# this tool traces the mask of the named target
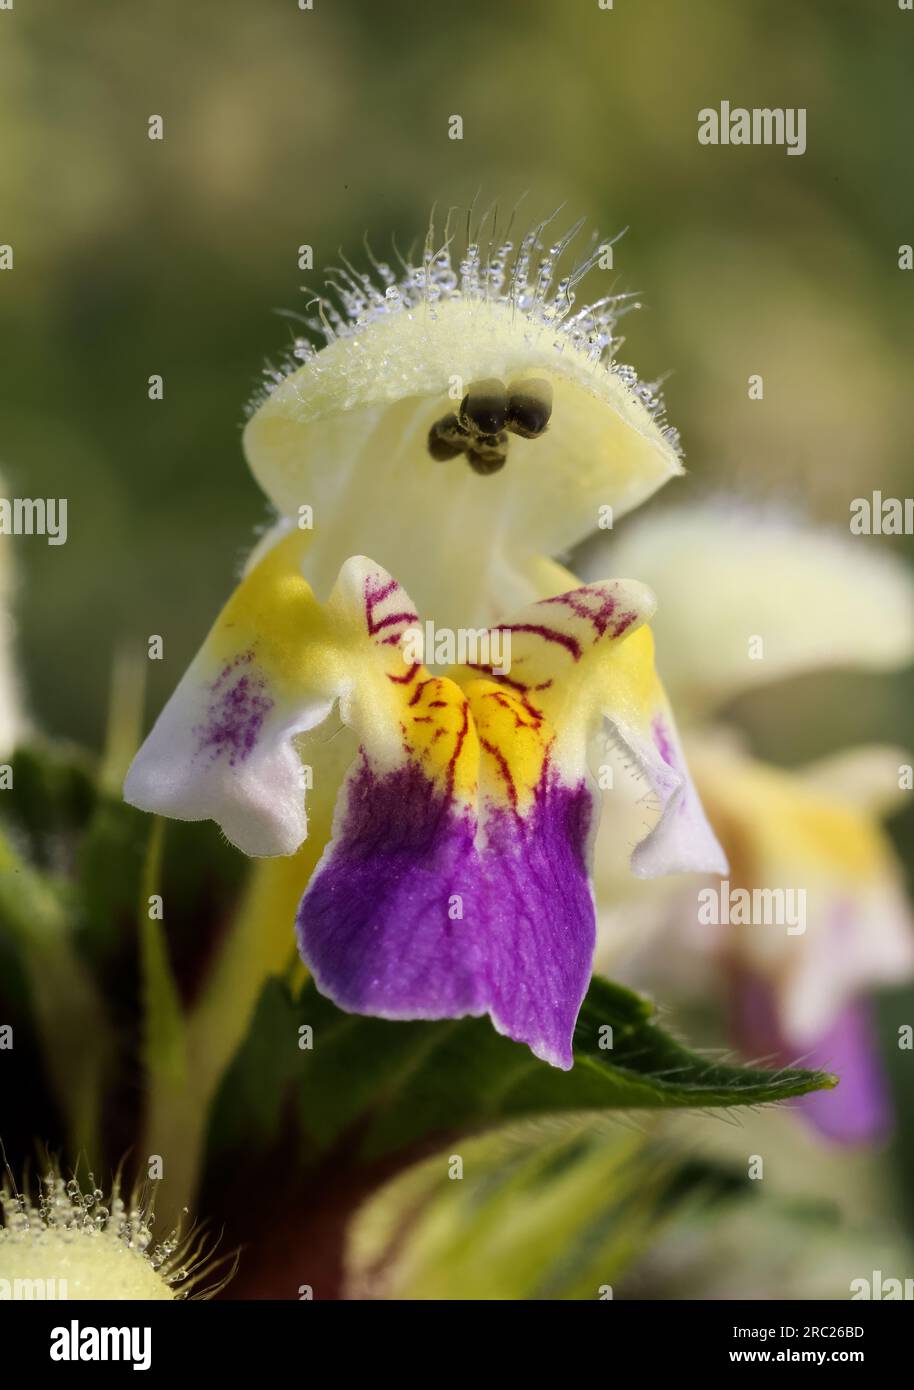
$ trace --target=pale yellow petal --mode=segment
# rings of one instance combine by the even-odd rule
[[[914,586],[907,570],[878,549],[875,540],[805,527],[787,517],[739,503],[718,501],[681,507],[630,522],[590,543],[578,567],[585,576],[601,573],[632,573],[650,585],[658,597],[658,613],[654,623],[661,671],[681,719],[706,712],[744,690],[815,668],[893,670],[914,658]]]
[[[302,507],[313,508],[315,543],[308,560],[308,577],[318,592],[327,592],[344,559],[363,552],[400,577],[423,611],[441,623],[488,621],[497,616],[489,602],[513,575],[523,575],[540,557],[558,555],[590,534],[607,506],[621,517],[682,469],[674,433],[663,426],[658,399],[557,323],[498,300],[455,298],[379,315],[329,345],[273,388],[247,424],[243,444],[254,475],[280,514],[297,517]],[[429,455],[430,427],[457,408],[472,382],[494,379],[508,386],[535,378],[550,384],[554,401],[548,426],[539,438],[510,437],[507,463],[496,475],[480,477],[462,456],[442,462]],[[507,606],[541,597],[534,587],[516,589]]]
[[[697,786],[732,864],[727,889],[803,891],[802,929],[791,931],[782,923],[724,924],[715,929],[717,950],[773,983],[785,1036],[798,1044],[818,1038],[852,997],[867,988],[908,978],[914,971],[914,930],[898,864],[888,837],[874,818],[835,794],[834,786],[824,794],[814,777],[807,782],[802,771],[786,771],[723,752],[720,747],[691,741],[689,752]]]

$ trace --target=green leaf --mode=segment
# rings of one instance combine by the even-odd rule
[[[93,967],[102,963],[132,935],[140,878],[149,831],[149,817],[124,804],[120,797],[98,789],[90,760],[82,751],[65,744],[39,741],[18,748],[12,761],[12,788],[0,797],[0,816],[9,838],[32,872],[43,875],[47,884],[54,886],[73,915],[74,942]]]
[[[221,1083],[213,1107],[215,1120],[210,1133],[210,1146],[221,1152],[242,1148],[249,1142],[252,1150],[267,1150],[278,1137],[285,1101],[294,1082],[303,1074],[303,1055],[298,1049],[299,1010],[285,982],[275,977],[268,980],[261,993],[250,1029]]]
[[[0,928],[16,946],[27,985],[30,1007],[56,1098],[67,1121],[72,1150],[97,1156],[101,1151],[98,1143],[101,1099],[117,1049],[103,1000],[90,973],[74,948],[66,904],[53,882],[20,859],[10,841],[0,834]]]
[[[62,744],[37,742],[18,747],[11,760],[12,786],[0,795],[0,817],[24,858],[39,870],[59,872],[73,838],[85,828],[96,802],[90,759],[81,751]]]
[[[77,937],[80,947],[94,966],[100,966],[114,955],[132,935],[150,831],[150,816],[104,793],[99,798],[80,845],[77,860],[76,906],[78,910]]]
[[[149,1077],[160,1077],[175,1085],[182,1085],[186,1075],[186,1033],[184,1016],[171,967],[162,919],[153,915],[153,894],[161,901],[161,879],[165,826],[163,821],[155,818],[150,832],[139,902],[139,925],[143,1020],[143,1052],[146,1071]]]
[[[795,1069],[769,1070],[728,1065],[692,1053],[657,1025],[652,1004],[617,985],[593,979],[575,1033],[575,1066],[563,1073],[534,1058],[527,1048],[497,1034],[487,1019],[464,1019],[451,1022],[392,1022],[344,1014],[308,983],[296,1001],[283,981],[272,979],[263,990],[249,1035],[227,1072],[214,1105],[210,1136],[211,1157],[245,1142],[265,1148],[279,1136],[289,1102],[296,1106],[306,1149],[315,1157],[345,1134],[352,1136],[349,1151],[366,1161],[416,1144],[517,1119],[586,1111],[756,1105],[797,1096],[837,1084],[829,1074]],[[314,1046],[302,1051],[300,1029],[311,1028]]]

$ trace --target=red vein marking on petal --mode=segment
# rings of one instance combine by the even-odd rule
[[[408,685],[414,680],[416,675],[421,668],[421,663],[414,663],[403,675],[395,675],[388,672],[387,677],[391,682],[401,684]],[[410,700],[410,704],[414,703],[414,698]]]
[[[390,576],[385,584],[373,589],[372,585],[375,581],[373,575],[366,576],[365,585],[366,601],[372,605],[381,601],[400,587],[397,581]]]
[[[544,718],[541,712],[524,700],[520,701],[521,708],[529,717],[529,722],[521,719],[517,706],[517,702],[511,700],[500,690],[486,691],[482,698],[490,699],[509,712],[513,716],[516,727],[537,730],[542,726]]]
[[[504,631],[512,633],[526,633],[540,637],[546,641],[553,642],[562,646],[569,651],[575,661],[579,660],[582,654],[582,648],[577,639],[570,634],[539,624],[525,623],[523,624],[506,624],[497,626],[493,631]]]
[[[632,623],[637,620],[638,614],[633,610],[622,615],[617,621],[614,627],[614,636],[618,637],[630,627]]]
[[[455,746],[448,763],[447,776],[449,794],[452,794],[456,773],[456,766],[469,729],[469,704],[465,698],[462,702],[462,724],[456,735]]]
[[[490,755],[494,760],[501,776],[506,785],[507,792],[512,806],[516,811],[518,798],[516,786],[510,768],[502,751],[488,740],[480,737],[480,744]]]
[[[375,582],[372,576],[367,576],[364,585],[364,599],[366,622],[369,635],[374,636],[380,631],[399,622],[412,623],[418,621],[418,614],[410,610],[389,614],[378,620],[374,616],[377,606],[394,593],[401,592],[401,587],[396,580],[391,579],[378,587],[372,587]]]
[[[512,679],[504,675],[496,675],[491,665],[483,663],[466,663],[467,669],[482,672],[503,687],[514,690],[523,697],[531,687],[524,683]],[[544,687],[534,687],[535,690]]]
[[[369,618],[369,635],[375,635],[382,630],[396,623],[402,622],[406,624],[418,622],[418,613],[404,610],[399,612],[387,615],[376,622]]]
[[[491,666],[478,663],[466,663],[467,668],[483,672],[499,685],[518,694],[525,709],[534,717],[541,720],[543,716],[529,700],[527,695],[543,691],[552,687],[553,682],[552,678],[533,686],[522,683],[503,675],[496,674]]]
[[[598,636],[602,637],[606,631],[614,614],[618,598],[601,586],[589,586],[577,591],[573,591],[542,600],[542,604],[559,604],[566,607],[577,616],[589,622],[594,628]],[[586,600],[591,596],[597,599],[597,607],[591,607]]]
[[[416,687],[409,701],[409,707],[413,706],[418,702],[422,695],[423,690],[430,684],[434,683],[438,679],[434,677],[429,677],[424,680],[420,681]],[[419,669],[417,667],[412,669]]]

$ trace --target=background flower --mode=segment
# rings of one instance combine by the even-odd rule
[[[758,910],[731,921],[730,909],[703,912],[704,886],[686,882],[641,898],[630,922],[627,887],[613,868],[613,840],[623,840],[646,815],[643,792],[623,765],[619,785],[607,793],[603,840],[603,919],[598,958],[611,974],[622,968],[634,979],[654,978],[674,993],[725,994],[731,1035],[746,1055],[784,1060],[807,1054],[843,1076],[836,1094],[802,1106],[825,1132],[854,1141],[881,1136],[888,1124],[888,1110],[865,998],[871,988],[910,980],[914,972],[914,923],[896,858],[878,818],[902,804],[912,776],[906,753],[888,748],[852,748],[796,770],[771,767],[753,757],[728,708],[743,689],[769,686],[776,702],[791,674],[838,666],[890,671],[914,658],[914,587],[906,570],[853,539],[801,525],[793,517],[732,498],[693,503],[623,527],[615,541],[594,540],[578,559],[583,573],[608,565],[648,575],[660,598],[658,626],[667,682],[686,717],[686,742],[701,792],[731,863],[721,893],[802,893],[802,914],[792,923],[758,922]]]

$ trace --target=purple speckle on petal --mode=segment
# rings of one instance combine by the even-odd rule
[[[657,716],[652,725],[652,732],[655,745],[663,760],[668,766],[676,768],[677,764],[674,749],[666,726],[661,718]]]
[[[254,666],[254,652],[249,650],[236,656],[210,685],[211,698],[204,721],[193,730],[198,738],[197,754],[209,752],[212,761],[224,756],[231,767],[244,761],[254,749],[265,717],[273,706],[273,701],[266,693],[266,679]]]

